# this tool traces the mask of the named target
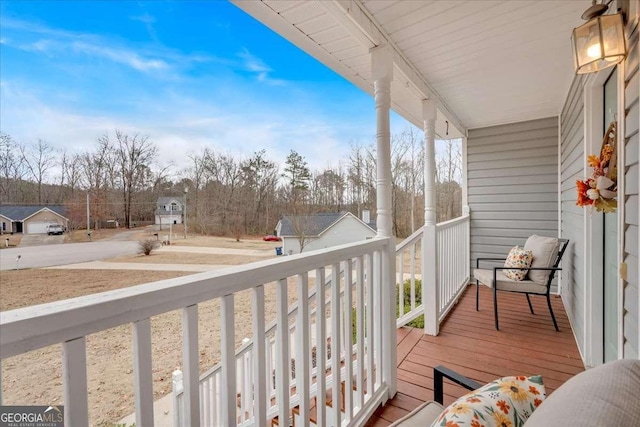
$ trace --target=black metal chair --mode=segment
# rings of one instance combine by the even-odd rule
[[[538,270],[550,272],[544,286],[530,280],[514,281],[506,278],[502,272],[506,268],[503,266],[493,267],[492,270],[480,269],[480,261],[505,261],[507,258],[477,258],[476,263],[476,269],[473,274],[476,279],[476,310],[479,311],[479,286],[481,283],[493,289],[493,297],[495,324],[496,330],[499,330],[498,312],[497,295],[497,291],[503,291],[521,293],[525,293],[531,313],[535,315],[530,299],[530,295],[541,295],[546,296],[548,306],[556,331],[560,331],[552,308],[550,297],[551,282],[553,281],[556,271],[560,271],[559,265],[568,245],[569,239],[558,239],[560,244],[557,256],[552,264],[548,267],[532,267],[522,270]]]

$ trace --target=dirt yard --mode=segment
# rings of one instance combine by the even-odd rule
[[[187,275],[183,272],[100,270],[40,270],[4,271],[0,273],[0,311],[8,310],[170,278]],[[92,426],[109,426],[134,411],[134,402],[131,325],[127,324],[86,337],[90,420]],[[2,360],[2,395],[5,404],[62,404],[61,345],[55,345],[8,359]],[[175,311],[151,318],[153,351],[153,378],[155,399],[165,395],[172,390],[172,371],[182,366],[181,311]],[[199,338],[201,371],[205,371],[219,361],[220,319],[218,300],[199,305]],[[240,345],[242,339],[251,335],[251,291],[235,294],[236,344]],[[205,237],[188,239],[183,243],[193,246],[221,246],[227,243],[231,247],[246,249],[267,249],[276,244],[256,240],[238,243],[231,239]],[[144,257],[125,257],[127,262],[176,263],[200,263],[212,255],[192,254],[161,254]],[[265,285],[265,300],[267,323],[275,317],[275,285]],[[239,264],[254,261],[253,256],[216,256],[215,264]],[[295,279],[289,282],[289,301],[295,301]]]

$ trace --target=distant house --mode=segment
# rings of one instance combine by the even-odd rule
[[[155,216],[155,224],[158,225],[181,224],[182,222],[183,206],[181,197],[159,197],[157,201],[157,206]]]
[[[69,219],[65,216],[66,212],[63,206],[50,205],[42,206],[0,205],[0,229],[2,233],[47,234],[47,225],[57,224],[62,226],[68,228]]]
[[[300,253],[300,239],[304,236],[303,252],[310,251],[372,238],[376,235],[376,227],[375,222],[370,220],[369,211],[364,211],[362,220],[349,212],[327,213],[319,213],[310,215],[284,216],[278,223],[276,227],[276,234],[282,239],[283,253],[288,254]]]

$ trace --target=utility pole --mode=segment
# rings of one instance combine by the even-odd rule
[[[87,191],[86,204],[87,228],[87,234],[90,238],[91,233],[90,226],[90,195],[89,191]]]
[[[184,239],[188,238],[187,237],[187,201],[186,197],[188,192],[188,187],[185,186],[184,190],[183,199],[183,225]]]

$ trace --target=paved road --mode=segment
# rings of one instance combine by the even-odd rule
[[[101,241],[97,242],[73,243],[13,248],[0,250],[0,270],[8,270],[16,268],[16,259],[18,255],[22,255],[19,264],[19,268],[36,268],[92,261],[115,257],[123,255],[136,253],[138,249],[138,243],[129,241]]]

